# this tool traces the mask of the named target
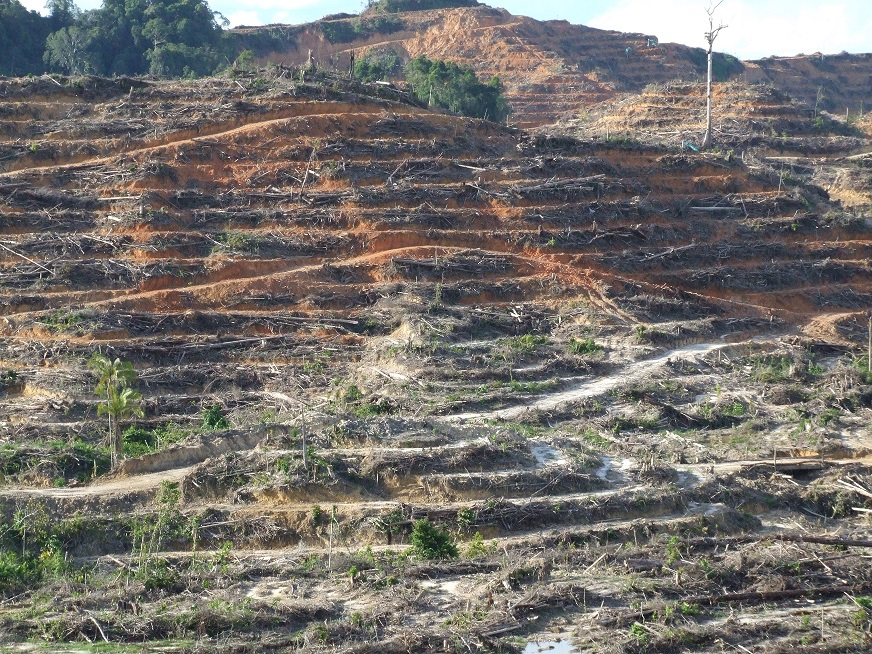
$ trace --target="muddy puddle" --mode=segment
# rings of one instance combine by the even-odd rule
[[[528,642],[522,652],[522,654],[575,654],[579,651],[567,640],[556,638],[552,635],[539,639]]]

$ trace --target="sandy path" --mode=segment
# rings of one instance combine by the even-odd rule
[[[453,421],[515,419],[529,411],[540,410],[549,410],[570,402],[603,394],[621,384],[645,377],[667,363],[671,359],[688,359],[706,354],[715,350],[737,344],[720,342],[694,344],[668,351],[658,356],[629,364],[620,370],[610,375],[585,381],[569,389],[540,396],[529,402],[517,406],[491,411],[473,412],[444,416],[443,419]]]
[[[119,477],[85,486],[65,488],[41,488],[37,489],[15,488],[0,489],[0,497],[47,497],[59,499],[93,497],[156,489],[163,481],[174,482],[180,481],[195,468],[196,465],[129,477]]]

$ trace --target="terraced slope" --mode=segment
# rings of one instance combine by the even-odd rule
[[[658,43],[656,35],[601,30],[562,21],[539,21],[485,5],[475,7],[409,12],[379,16],[365,12],[360,17],[332,16],[311,24],[288,26],[243,27],[232,31],[240,47],[254,50],[260,62],[301,66],[307,62],[310,50],[318,67],[336,72],[348,71],[352,50],[359,57],[375,50],[393,50],[405,59],[423,55],[473,66],[483,79],[497,74],[506,86],[506,94],[513,108],[512,123],[527,129],[576,118],[601,102],[613,100],[625,93],[640,93],[650,84],[673,84],[677,81],[704,84],[707,62],[701,33],[687,44]],[[818,107],[842,116],[848,108],[853,116],[872,105],[868,82],[872,57],[866,54],[819,54],[769,58],[742,63],[726,53],[715,53],[715,80],[767,84],[810,108]],[[379,19],[388,21],[378,29],[374,26]]]
[[[639,90],[654,80],[697,79],[704,70],[705,58],[699,58],[700,51],[676,44],[649,47],[649,36],[570,25],[567,21],[539,21],[523,16],[515,16],[504,10],[481,5],[477,7],[391,14],[391,20],[399,23],[386,33],[373,32],[354,39],[351,18],[328,20],[297,26],[235,29],[234,34],[242,46],[253,48],[263,62],[304,65],[311,50],[318,67],[337,71],[347,70],[352,50],[360,57],[373,50],[391,49],[408,59],[421,55],[471,65],[483,78],[497,74],[506,87],[506,95],[514,111],[512,122],[522,127],[551,124],[564,115],[575,115],[583,107],[613,97],[617,91]],[[350,33],[352,37],[339,39],[329,35]]]
[[[751,152],[764,156],[799,156],[812,157],[833,156],[868,149],[867,136],[854,124],[847,124],[824,111],[818,111],[795,102],[788,96],[769,86],[731,82],[715,85],[713,96],[713,125],[717,144],[720,148]],[[666,84],[653,84],[639,94],[625,94],[610,102],[603,103],[580,116],[560,122],[560,127],[573,129],[575,134],[589,139],[611,135],[680,147],[683,142],[699,143],[700,136],[705,130],[705,89],[695,84],[673,82]]]
[[[757,172],[813,183],[826,191],[831,199],[856,212],[862,212],[869,204],[869,180],[864,171],[872,145],[868,139],[868,120],[852,115],[849,122],[823,111],[817,113],[770,87],[732,82],[715,86],[713,120],[716,144],[719,149],[731,151]],[[693,85],[672,83],[663,85],[653,85],[640,94],[625,94],[612,101],[602,103],[581,116],[562,121],[552,129],[577,137],[589,139],[631,139],[688,148],[699,141],[705,129],[705,100],[703,88]]]
[[[440,115],[397,100],[394,90],[351,86],[336,77],[307,82],[210,80],[190,84],[48,79],[1,82],[0,271],[3,473],[4,553],[33,550],[42,572],[2,575],[2,642],[110,640],[176,649],[350,651],[521,651],[528,639],[561,636],[599,651],[632,651],[693,641],[695,651],[720,651],[714,639],[773,651],[819,637],[799,614],[784,618],[796,598],[816,598],[824,651],[861,651],[870,631],[860,602],[872,589],[863,549],[868,546],[867,497],[837,480],[869,489],[870,377],[855,361],[871,299],[869,224],[830,205],[814,189],[752,174],[739,161],[623,142],[599,143],[533,136],[484,122]],[[181,443],[127,461],[115,476],[105,477],[104,428],[86,361],[96,350],[135,363],[147,411],[138,424]],[[427,562],[412,542],[413,524],[422,518],[449,531],[466,558]],[[202,430],[201,410],[216,404],[234,429]],[[726,624],[719,604],[734,606],[740,622]]]

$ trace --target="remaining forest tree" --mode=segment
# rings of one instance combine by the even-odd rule
[[[39,13],[27,10],[18,0],[0,0],[0,63],[0,75],[24,75],[43,72],[45,66],[42,59],[47,36],[55,29],[59,29],[65,25],[54,26],[51,18],[42,17]]]
[[[463,115],[491,120],[497,122],[504,120],[510,113],[510,108],[503,95],[503,87],[498,77],[493,77],[486,84],[480,81],[473,70],[467,66],[461,66],[455,63],[429,59],[422,55],[412,60],[406,67],[406,78],[417,97],[431,105]]]
[[[84,73],[138,75],[151,74],[160,77],[190,77],[212,74],[222,63],[232,59],[232,44],[225,37],[219,17],[204,0],[105,0],[99,9],[83,12],[70,0],[50,0],[47,6],[50,13],[46,17],[25,9],[18,0],[0,0],[0,50],[4,55],[0,60],[0,75],[22,75],[45,72],[46,68],[76,74]]]
[[[200,0],[155,1],[151,0],[104,0],[102,8],[86,15],[85,22],[93,38],[97,72],[108,74],[151,74],[161,77],[187,77],[209,74],[217,68],[221,60],[222,30],[208,4]]]

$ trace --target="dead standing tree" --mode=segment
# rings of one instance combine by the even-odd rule
[[[726,25],[720,24],[716,29],[714,26],[714,14],[724,0],[720,0],[715,4],[711,2],[706,10],[709,21],[709,31],[705,33],[705,39],[708,44],[707,57],[707,92],[706,115],[706,129],[703,141],[701,147],[704,149],[711,147],[712,143],[712,88],[713,66],[713,44],[720,31],[726,28]]]

